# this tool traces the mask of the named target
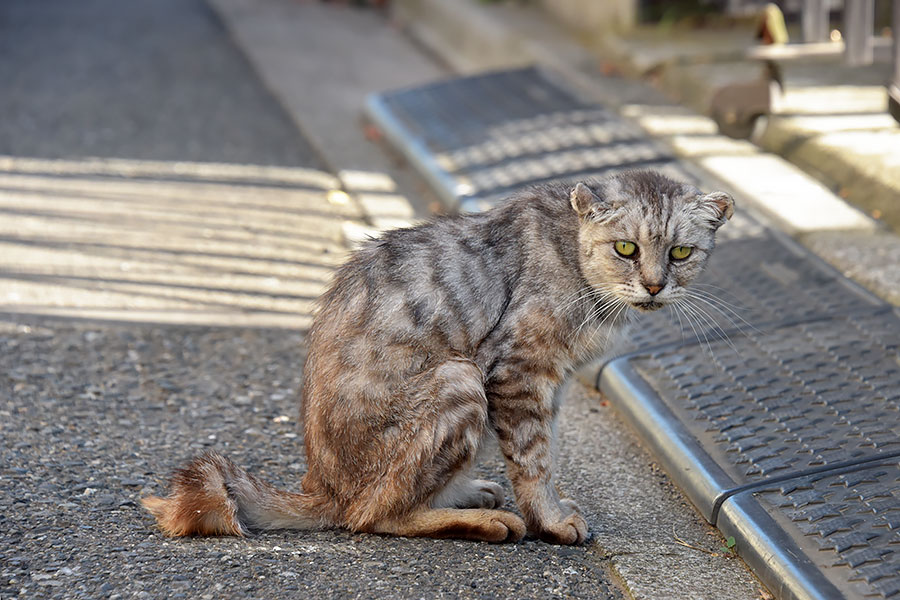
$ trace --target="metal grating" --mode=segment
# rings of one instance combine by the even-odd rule
[[[709,521],[737,539],[739,551],[779,598],[891,598],[897,594],[900,569],[900,476],[896,462],[900,456],[900,313],[884,305],[773,327],[767,332],[701,344],[675,344],[617,359],[601,372],[600,385],[655,450],[665,467]]]
[[[835,475],[831,473],[790,480],[774,487],[742,493],[727,501],[721,510],[720,527],[728,533],[760,527],[760,523],[792,540],[792,545],[770,543],[764,548],[747,547],[745,555],[749,562],[765,563],[772,556],[795,551],[809,558],[806,576],[817,583],[816,591],[823,597],[845,598],[900,598],[900,465],[895,462],[881,462],[863,469]],[[799,597],[805,592],[795,584],[786,589]]]
[[[630,168],[653,167],[683,179],[690,179],[677,165],[670,153],[648,138],[635,126],[606,109],[581,100],[538,68],[525,68],[439,82],[421,87],[372,95],[366,104],[369,116],[430,180],[436,190],[449,205],[467,210],[480,210],[526,185],[561,179],[596,176]]]
[[[887,452],[900,453],[900,321],[887,312],[816,321],[780,328],[766,335],[732,339],[732,346],[721,341],[710,346],[711,352],[695,346],[688,352],[676,347],[633,359],[632,367],[647,382],[737,485],[851,460],[862,460]]]

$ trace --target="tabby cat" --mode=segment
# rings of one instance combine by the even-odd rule
[[[168,535],[212,534],[241,535],[252,529],[341,527],[361,532],[505,542],[520,540],[527,532],[551,543],[583,543],[589,529],[575,502],[560,495],[554,477],[555,422],[559,408],[554,392],[572,370],[596,355],[629,310],[654,311],[685,296],[685,286],[701,272],[714,245],[716,231],[733,213],[733,198],[722,192],[707,194],[652,171],[635,171],[576,185],[552,184],[528,189],[487,213],[439,218],[419,226],[389,232],[360,249],[337,272],[311,328],[304,374],[302,412],[308,468],[298,494],[279,490],[212,452],[200,457],[175,473],[168,498],[148,497],[142,501]],[[500,485],[468,476],[480,448],[489,435],[496,435],[522,517],[501,509],[505,496]]]

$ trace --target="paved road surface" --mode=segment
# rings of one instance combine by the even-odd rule
[[[499,546],[456,541],[404,540],[340,532],[259,534],[249,538],[166,540],[135,502],[147,491],[159,491],[160,475],[191,455],[213,446],[268,479],[289,486],[303,470],[297,427],[295,395],[299,384],[303,334],[259,329],[18,324],[0,323],[0,391],[5,399],[0,434],[5,441],[0,452],[0,553],[3,581],[0,596],[71,598],[108,596],[160,598],[374,598],[619,598],[605,583],[604,562],[589,548],[559,548],[536,542]]]
[[[0,5],[0,154],[54,158],[80,158],[94,156],[160,160],[182,160],[320,167],[309,145],[301,138],[275,100],[263,88],[243,55],[228,39],[220,22],[203,0],[147,0],[123,2],[119,0],[40,0],[4,0]]]
[[[303,470],[296,406],[305,329],[314,299],[343,255],[340,224],[359,217],[352,204],[328,200],[336,183],[328,174],[303,168],[321,166],[310,147],[254,75],[210,10],[199,1],[171,0],[126,3],[96,0],[75,5],[63,2],[5,2],[0,8],[0,79],[6,82],[0,101],[0,154],[16,156],[0,168],[0,312],[0,439],[0,597],[276,598],[317,597],[618,597],[607,584],[604,563],[589,548],[554,548],[535,542],[512,546],[491,546],[452,541],[386,539],[338,532],[261,534],[248,539],[166,540],[136,502],[143,495],[160,492],[166,474],[191,455],[214,446],[265,477],[290,486]]]
[[[607,569],[613,561],[639,597],[660,598],[700,581],[707,592],[692,597],[718,599],[717,579],[724,570],[742,574],[741,586],[728,589],[731,597],[753,597],[756,583],[731,561],[675,544],[674,532],[694,546],[715,550],[719,540],[685,503],[597,394],[577,385],[569,392],[562,428],[561,485],[580,501],[591,523],[596,542],[568,549],[532,541],[502,546],[455,541],[409,540],[335,532],[273,532],[247,538],[167,540],[137,503],[141,496],[161,492],[167,472],[204,448],[217,448],[262,476],[290,487],[304,470],[297,419],[297,399],[305,329],[314,299],[343,255],[342,224],[361,218],[355,206],[333,191],[337,185],[252,72],[206,7],[196,0],[46,2],[6,1],[0,4],[0,156],[0,188],[0,597],[98,598],[622,598]],[[481,474],[506,483],[496,456],[481,467]],[[690,574],[689,583],[672,579],[676,563]]]

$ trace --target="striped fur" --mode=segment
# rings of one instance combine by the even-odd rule
[[[705,194],[653,172],[634,172],[574,186],[557,184],[531,188],[484,214],[440,218],[421,226],[392,231],[362,248],[338,271],[310,330],[302,403],[308,469],[297,495],[278,491],[215,454],[201,457],[174,476],[171,496],[143,501],[168,535],[241,534],[253,528],[338,526],[358,531],[414,536],[457,537],[498,542],[518,540],[526,531],[553,543],[581,543],[588,529],[574,502],[561,498],[554,479],[555,422],[558,409],[553,394],[573,369],[598,353],[629,310],[653,310],[682,297],[685,287],[701,270],[714,245],[715,231],[733,212],[733,200],[724,193]],[[495,508],[503,502],[499,486],[467,477],[485,436],[497,436],[522,517]],[[613,249],[617,240],[633,241],[640,250],[626,259]],[[693,254],[683,262],[669,259],[672,246],[692,246]]]

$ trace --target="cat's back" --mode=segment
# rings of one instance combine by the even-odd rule
[[[569,202],[537,189],[485,213],[440,218],[412,228],[391,231],[363,246],[339,269],[329,290],[323,295],[310,334],[304,376],[304,412],[310,423],[317,422],[313,414],[341,414],[344,405],[353,414],[379,414],[383,410],[393,410],[385,399],[434,366],[458,357],[484,363],[486,350],[496,346],[487,340],[503,338],[507,312],[517,310],[537,296],[546,295],[559,271],[559,261],[546,262],[543,274],[535,271],[543,260],[534,257],[548,253],[547,240],[555,235],[570,236],[566,219],[569,211],[560,211],[559,204]]]
[[[541,239],[556,232],[569,237],[577,225],[569,206],[565,184],[552,183],[527,188],[490,210],[481,213],[441,216],[417,226],[389,231],[362,250],[360,258],[364,264],[380,264],[387,268],[400,267],[411,269],[432,265],[440,270],[462,272],[477,267],[487,267],[491,264],[503,268],[517,268],[516,259]],[[405,273],[416,276],[419,271],[413,270]]]
[[[496,321],[524,273],[535,267],[535,255],[546,252],[548,240],[555,237],[567,239],[572,237],[567,198],[563,187],[545,186],[530,189],[485,213],[440,217],[414,227],[390,231],[364,245],[337,271],[333,284],[320,301],[320,309],[313,328],[314,337],[328,328],[327,336],[362,337],[381,343],[392,343],[400,339],[423,341],[435,334],[458,351],[469,349]]]

